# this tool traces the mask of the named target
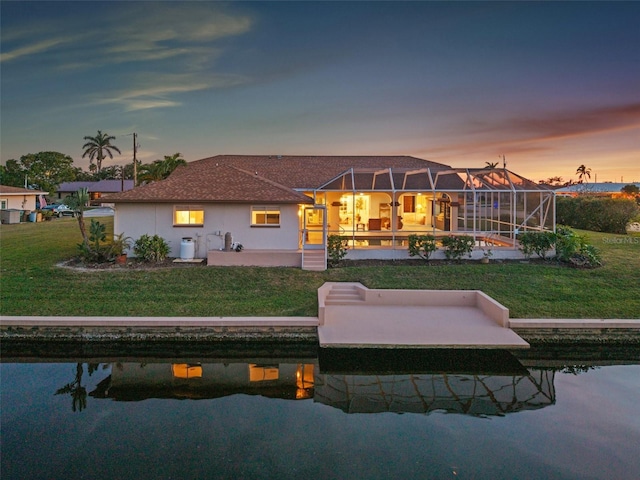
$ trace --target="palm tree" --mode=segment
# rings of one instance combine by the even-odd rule
[[[78,225],[83,239],[83,245],[87,248],[89,248],[89,238],[87,234],[84,219],[84,212],[90,199],[87,188],[81,188],[73,195],[66,198],[65,203],[71,208],[77,212]]]
[[[485,162],[486,164],[486,168],[492,170],[498,167],[498,162]]]
[[[109,158],[113,158],[112,150],[118,152],[116,153],[121,154],[119,148],[109,143],[116,138],[98,130],[96,137],[86,136],[84,138],[87,142],[81,147],[85,150],[82,157],[89,156],[92,166],[94,158],[96,161],[96,169],[98,173],[101,171],[103,158],[106,158],[105,154],[109,156]]]
[[[138,174],[138,181],[141,184],[146,184],[161,180],[163,179],[163,167],[162,160],[156,160],[149,164],[145,164],[141,165]]]
[[[542,180],[538,183],[540,184],[554,186],[562,186],[564,181],[561,176],[554,176],[544,180]]]
[[[151,182],[162,180],[166,178],[180,165],[186,165],[187,162],[182,158],[180,153],[176,153],[170,156],[164,156],[164,160],[156,160],[150,164],[145,164],[141,166],[139,175],[137,179],[143,183],[153,183]]]
[[[583,165],[580,165],[576,171],[576,174],[579,174],[579,183],[583,182],[584,177],[590,178],[590,175],[591,169],[582,164]]]
[[[164,169],[165,171],[164,178],[166,178],[179,166],[187,164],[186,160],[182,159],[181,153],[178,152],[170,156],[164,156]]]

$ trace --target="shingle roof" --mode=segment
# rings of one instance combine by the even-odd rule
[[[122,180],[118,179],[114,180],[109,178],[109,180],[91,181],[65,182],[59,185],[57,192],[75,192],[81,188],[87,188],[88,192],[113,193],[122,191]],[[124,180],[124,191],[130,190],[134,187],[133,180]]]
[[[286,203],[312,203],[311,199],[305,195],[261,176],[229,165],[219,165],[207,169],[201,168],[191,171],[187,168],[183,168],[171,175],[168,179],[148,184],[123,193],[104,197],[110,201],[119,202],[237,202]]]
[[[295,190],[311,190],[317,188],[351,168],[445,168],[445,165],[409,156],[289,156],[265,155],[261,156],[221,155],[192,162],[175,170],[168,179],[139,187],[127,192],[110,195],[103,199],[115,202],[244,202],[311,203],[311,199]]]
[[[32,190],[19,187],[0,185],[0,194],[11,195],[31,195],[48,194],[48,192],[39,190]]]

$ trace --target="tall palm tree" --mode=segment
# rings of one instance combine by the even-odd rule
[[[114,151],[121,155],[119,148],[111,144],[111,140],[115,140],[116,136],[111,136],[98,130],[96,137],[86,136],[84,138],[87,142],[81,147],[85,150],[82,157],[89,156],[92,166],[94,158],[96,161],[96,169],[98,173],[101,171],[102,165],[102,161],[106,158],[105,153],[112,160]]]
[[[498,162],[485,162],[486,164],[486,168],[492,170],[498,167]]]
[[[580,165],[576,171],[577,172],[575,173],[579,175],[579,183],[582,183],[585,177],[590,178],[591,169],[582,164],[583,165]]]

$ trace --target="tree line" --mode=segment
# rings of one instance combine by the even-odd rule
[[[19,160],[9,159],[5,165],[0,165],[0,185],[32,188],[54,193],[61,183],[77,181],[96,181],[108,179],[121,179],[134,180],[134,164],[130,162],[124,165],[102,166],[103,162],[107,157],[113,159],[114,152],[121,154],[120,149],[113,143],[117,138],[99,130],[95,136],[84,136],[84,141],[82,158],[88,157],[90,162],[89,170],[85,171],[73,165],[73,160],[70,156],[63,153],[52,151],[44,151],[34,154],[30,153],[21,156]],[[180,153],[176,153],[143,165],[139,160],[136,166],[137,174],[135,185],[149,183],[167,178],[178,166],[187,164]]]

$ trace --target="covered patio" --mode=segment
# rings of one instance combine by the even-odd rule
[[[311,192],[315,204],[326,207],[326,233],[347,237],[350,250],[367,249],[406,250],[409,235],[432,235],[437,238],[449,235],[468,235],[473,237],[477,247],[488,246],[509,249],[518,249],[517,234],[528,231],[555,230],[555,196],[553,190],[526,179],[504,168],[449,168],[437,169],[433,168],[413,169],[392,168],[378,169],[351,168]],[[303,226],[303,241],[310,231]]]

